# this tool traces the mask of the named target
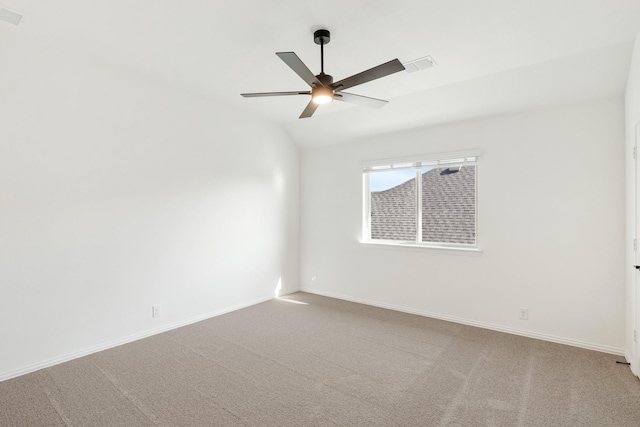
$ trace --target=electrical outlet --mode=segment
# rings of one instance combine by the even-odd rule
[[[317,278],[316,275],[313,275],[311,278],[312,282],[315,283],[317,282]]]
[[[159,317],[160,315],[160,306],[158,305],[154,306],[152,306],[152,317],[155,318]]]
[[[519,311],[519,319],[524,320],[528,320],[528,309],[526,308],[520,308]]]

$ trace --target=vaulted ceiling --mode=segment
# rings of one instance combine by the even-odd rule
[[[209,97],[216,102],[233,105],[281,125],[301,147],[338,143],[380,133],[488,115],[623,94],[633,42],[640,28],[640,0],[323,0],[246,0],[224,1],[198,0],[115,0],[100,2],[81,0],[0,0],[0,5],[26,15],[18,28],[0,22],[0,39],[25,38],[49,47],[90,57],[107,65]],[[308,90],[306,84],[274,54],[279,51],[294,51],[317,74],[320,67],[320,49],[313,41],[313,30],[327,27],[333,36],[325,49],[325,71],[338,80],[397,57],[403,62],[431,55],[438,67],[413,73],[403,72],[353,88],[349,92],[389,100],[390,104],[379,110],[335,102],[321,107],[312,119],[297,119],[309,100],[305,96],[243,99],[240,92]]]

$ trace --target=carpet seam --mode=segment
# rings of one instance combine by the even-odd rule
[[[64,424],[68,427],[73,427],[74,424],[65,415],[60,403],[56,399],[52,397],[52,393],[39,377],[38,378],[39,383],[42,389],[45,393],[51,405]],[[45,370],[44,375],[47,375],[53,383],[55,387],[59,390],[55,381],[49,372]]]
[[[156,416],[153,412],[142,407],[137,401],[137,399],[132,398],[126,390],[117,384],[118,381],[107,372],[103,368],[98,365],[94,363],[94,365],[113,387],[121,394],[143,415],[151,422],[155,425],[163,425],[158,422]]]
[[[519,408],[517,426],[523,426],[525,417],[527,412],[529,408],[529,404],[531,396],[531,388],[532,378],[534,370],[535,358],[534,359],[535,342],[532,347],[533,347],[529,354],[527,374],[523,387],[521,394],[521,402]]]

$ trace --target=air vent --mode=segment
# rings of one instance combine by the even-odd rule
[[[421,58],[404,63],[405,70],[409,73],[417,72],[418,71],[431,68],[437,65],[431,56],[428,56]]]
[[[0,21],[17,26],[20,24],[23,18],[23,15],[17,12],[1,7],[0,8]]]

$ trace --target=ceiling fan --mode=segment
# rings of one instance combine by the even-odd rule
[[[379,108],[387,104],[387,101],[344,92],[344,90],[406,69],[399,60],[395,59],[334,83],[332,76],[324,73],[324,46],[330,42],[330,32],[324,28],[314,32],[314,42],[320,45],[321,53],[321,72],[317,75],[313,74],[294,52],[277,52],[276,55],[281,59],[312,88],[308,91],[273,92],[259,93],[242,93],[242,97],[257,97],[303,95],[311,95],[311,100],[299,118],[307,118],[312,116],[320,104],[325,104],[337,100],[364,106]]]

